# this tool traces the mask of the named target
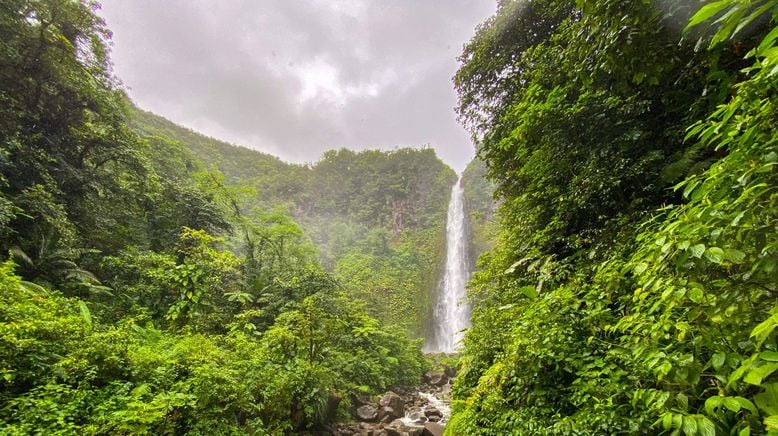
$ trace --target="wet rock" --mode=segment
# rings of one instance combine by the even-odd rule
[[[445,384],[448,380],[445,374],[441,372],[429,372],[424,375],[425,382],[432,386],[441,386]]]
[[[357,408],[356,413],[356,417],[360,420],[366,422],[374,422],[378,420],[378,412],[374,406],[367,404]]]
[[[380,407],[379,412],[379,418],[384,418],[382,417],[386,416],[392,417],[389,421],[396,419],[401,418],[405,416],[405,403],[400,403],[393,406],[387,406],[385,405]]]
[[[422,434],[424,436],[442,436],[444,432],[445,427],[441,424],[429,422],[425,424]]]
[[[455,377],[457,373],[457,369],[455,367],[451,367],[447,366],[444,371],[445,375],[450,378],[450,379]]]
[[[388,407],[393,409],[395,418],[399,418],[404,416],[405,402],[402,397],[397,394],[393,392],[389,391],[379,400],[379,405],[383,407]]]
[[[407,414],[409,419],[413,420],[414,421],[418,421],[422,419],[422,417],[426,423],[427,419],[422,410],[415,410]]]
[[[434,417],[441,418],[442,418],[443,415],[441,411],[436,408],[432,407],[431,407],[425,410],[425,416],[430,419]]]
[[[402,421],[398,419],[399,420],[392,421],[385,429],[389,436],[406,436],[407,432],[406,426]]]
[[[396,414],[393,408],[388,406],[381,406],[378,411],[378,416],[379,422],[386,424],[390,423],[397,418]]]

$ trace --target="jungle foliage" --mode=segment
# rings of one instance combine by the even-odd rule
[[[417,314],[393,300],[377,303],[370,298],[386,294],[411,295],[434,260],[438,223],[452,174],[429,149],[390,152],[333,152],[315,166],[294,166],[243,148],[227,147],[132,107],[111,73],[107,50],[110,34],[90,1],[8,0],[0,3],[0,346],[0,433],[13,434],[281,434],[321,428],[346,415],[352,392],[375,394],[394,386],[418,383],[425,365],[418,340],[409,338]],[[353,249],[347,237],[352,222],[347,220],[332,249],[316,235],[313,215],[297,212],[311,201],[322,211],[341,211],[340,218],[359,223]],[[384,261],[387,270],[369,277],[357,266]],[[402,204],[399,231],[393,232],[394,198]],[[357,186],[375,189],[344,205]],[[399,168],[408,169],[406,175],[388,180],[381,175]],[[416,241],[427,241],[428,251],[411,250]],[[359,283],[365,299],[354,298],[355,283]],[[357,175],[347,174],[347,161]]]
[[[490,179],[496,184],[501,228],[495,248],[480,258],[481,270],[470,283],[469,296],[474,301],[473,326],[466,335],[449,434],[662,434],[709,435],[778,433],[778,192],[776,188],[778,97],[778,1],[647,2],[626,0],[572,1],[517,0],[500,2],[496,15],[485,22],[464,50],[455,83],[460,95],[459,115],[476,140]]]
[[[243,187],[241,208],[244,212],[255,208],[277,210],[293,217],[316,247],[319,259],[327,271],[335,273],[354,295],[367,301],[369,313],[376,318],[401,326],[411,335],[423,336],[424,322],[431,308],[428,289],[435,285],[444,247],[444,230],[450,187],[456,180],[456,174],[436,156],[432,148],[401,148],[390,151],[367,150],[358,152],[345,149],[326,151],[318,162],[306,165],[288,164],[273,156],[206,137],[176,125],[161,117],[141,110],[133,110],[132,127],[149,141],[171,140],[198,158],[203,167],[224,174],[223,184]]]

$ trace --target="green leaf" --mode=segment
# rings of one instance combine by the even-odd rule
[[[722,405],[723,401],[723,397],[719,396],[713,396],[708,398],[705,402],[704,408],[706,412],[710,415],[714,415],[716,409]]]
[[[717,247],[710,247],[705,250],[705,257],[710,261],[714,263],[720,264],[724,257],[724,252],[721,248]]]
[[[28,293],[38,293],[46,295],[50,292],[44,287],[32,282],[20,280],[19,283],[21,289]]]
[[[698,430],[698,434],[705,436],[716,436],[715,425],[711,420],[703,416],[697,417]]]
[[[724,397],[723,400],[723,405],[729,410],[733,412],[737,412],[741,409],[741,405],[738,401],[731,397]]]
[[[778,430],[778,415],[771,415],[773,416],[769,416],[764,419],[764,423],[768,431],[774,430]]]
[[[672,417],[672,427],[680,430],[682,426],[683,419],[683,415],[679,414],[674,414]]]
[[[687,25],[685,30],[688,30],[693,27],[698,25],[703,22],[706,21],[727,7],[734,3],[732,0],[721,0],[707,4],[702,7],[692,16]]]
[[[688,396],[682,393],[678,393],[676,397],[676,403],[680,409],[684,410],[684,411],[688,410]]]
[[[764,321],[756,326],[751,332],[750,337],[754,337],[757,341],[756,347],[760,347],[769,336],[775,329],[778,325],[776,313],[771,316]]]
[[[673,418],[673,414],[669,413],[665,413],[662,418],[662,423],[664,430],[668,430],[672,428]]]
[[[778,362],[778,352],[772,351],[766,351],[759,354],[759,358],[766,361],[774,362]]]
[[[712,367],[716,370],[720,369],[724,364],[726,361],[726,354],[722,352],[718,352],[720,353],[715,353],[712,357],[710,362]]]
[[[750,371],[744,378],[744,382],[754,385],[760,385],[763,379],[771,374],[778,369],[778,363],[770,363],[758,367]]]
[[[734,31],[733,36],[737,34],[750,24],[755,20],[775,6],[772,2],[766,2],[765,4],[755,10],[746,18],[740,21]]]
[[[533,300],[537,298],[538,294],[536,288],[533,286],[524,286],[518,290],[524,295]]]
[[[685,435],[689,436],[696,435],[698,428],[697,422],[695,418],[691,416],[684,416],[683,422],[682,429]]]
[[[778,38],[778,26],[776,26],[766,35],[760,43],[756,50],[756,55],[762,55],[765,51],[773,46],[773,42]]]
[[[778,383],[770,383],[763,386],[764,387],[764,391],[754,396],[757,407],[768,415],[778,415]]]
[[[724,250],[724,258],[729,261],[736,264],[742,263],[746,256],[746,254],[740,250],[728,248]]]
[[[91,329],[92,326],[92,318],[91,313],[89,309],[84,301],[79,301],[78,304],[79,310],[82,317],[86,323]]]
[[[755,414],[759,413],[758,412],[757,409],[751,401],[743,397],[733,397],[735,401],[737,401],[740,407],[750,411],[751,412]]]
[[[706,248],[704,244],[697,244],[691,247],[691,252],[693,256],[697,258],[701,258]]]

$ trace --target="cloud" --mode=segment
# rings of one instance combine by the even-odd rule
[[[445,161],[460,171],[474,153],[467,134],[456,122],[453,108],[457,100],[451,84],[461,46],[472,36],[475,26],[492,13],[496,6],[492,0],[422,1],[418,0],[366,1],[227,0],[213,1],[168,0],[104,0],[101,13],[114,33],[112,55],[115,71],[139,106],[209,135],[277,155],[286,160],[298,162],[316,161],[326,149],[343,146],[354,149],[431,145]]]

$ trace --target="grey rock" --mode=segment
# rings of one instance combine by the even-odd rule
[[[425,424],[422,435],[425,436],[443,436],[445,428],[443,425],[436,423],[429,422]]]
[[[408,417],[412,420],[417,421],[421,419],[423,417],[426,422],[426,416],[425,416],[423,411],[419,410],[414,410],[408,414]]]
[[[405,425],[400,419],[392,421],[388,426],[386,426],[384,430],[388,433],[388,436],[407,436],[407,430]]]
[[[393,409],[395,418],[399,418],[404,416],[405,404],[404,400],[397,394],[393,392],[389,391],[379,400],[379,405],[383,407],[389,407]]]
[[[445,384],[448,380],[444,372],[429,372],[424,375],[425,382],[432,386],[441,386]]]
[[[390,422],[396,419],[404,416],[404,413],[398,413],[394,407],[388,406],[381,406],[379,409],[379,419],[383,419],[385,417],[391,418],[386,422]]]
[[[436,408],[432,407],[425,410],[425,415],[428,419],[429,418],[435,417],[442,418],[442,412]]]
[[[368,404],[359,407],[356,411],[356,416],[359,420],[367,422],[374,422],[378,420],[378,412],[374,406]]]

